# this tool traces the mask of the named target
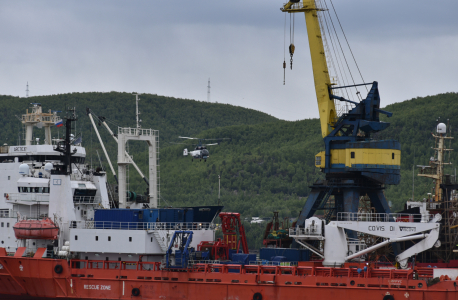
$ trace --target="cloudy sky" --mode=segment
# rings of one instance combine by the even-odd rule
[[[211,77],[211,100],[256,109],[286,120],[295,120],[318,117],[312,72],[304,18],[302,14],[295,14],[295,48],[293,70],[286,71],[286,85],[283,85],[284,34],[285,14],[280,11],[283,1],[240,0],[222,1],[196,0],[192,1],[136,0],[80,0],[74,1],[48,0],[22,1],[0,0],[0,94],[24,97],[27,81],[31,96],[86,91],[132,91],[207,101],[207,80]],[[458,33],[458,0],[428,1],[424,0],[382,1],[354,0],[333,0],[336,9],[365,81],[378,81],[382,100],[382,106],[416,97],[458,91]],[[286,44],[289,44],[289,14],[287,20]],[[353,74],[357,83],[362,82],[354,69]]]

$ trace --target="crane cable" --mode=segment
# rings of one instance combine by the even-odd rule
[[[345,33],[342,27],[341,23],[334,6],[332,0],[328,0],[330,1],[337,19],[339,23],[339,25],[345,38],[347,44],[354,61],[360,75],[363,82],[365,82],[361,72],[355,58]],[[365,87],[368,93],[368,91],[367,86],[365,84]]]
[[[285,81],[286,67],[286,15],[285,13],[284,30],[284,59],[283,66],[284,72],[284,76],[283,85],[285,85]]]
[[[342,45],[338,36],[337,31],[332,20],[332,18],[330,18],[331,24],[335,33],[336,37],[338,43],[343,57],[349,73],[350,73],[350,76],[354,85],[356,85],[355,81],[353,77],[352,73],[347,60],[345,54],[343,50]],[[328,6],[325,0],[326,9],[328,9]],[[335,14],[337,15],[337,14],[334,7],[333,6]],[[358,90],[356,94],[359,96],[359,92]],[[342,27],[341,28],[343,31]]]
[[[336,63],[336,64],[334,64],[334,68],[336,72],[337,78],[339,78],[337,74],[337,70],[340,76],[341,80],[343,84],[341,85],[345,86],[350,85],[347,75],[343,66],[342,57],[341,59],[340,52],[336,51],[336,47],[337,41],[334,42],[335,38],[335,37],[330,29],[331,16],[328,9],[327,11],[327,15],[325,12],[323,15],[324,23],[329,36],[332,48],[332,52],[330,50],[330,55],[332,60],[332,53],[333,51],[335,57]],[[348,88],[345,88],[343,92],[347,94],[348,99],[353,100],[353,96],[352,94],[348,92]],[[345,107],[348,112],[348,104],[349,103],[345,102]],[[337,65],[337,69],[336,69],[335,65],[336,65]],[[321,4],[321,0],[320,0],[320,4]],[[328,19],[329,17],[329,21],[328,23]],[[320,21],[321,23],[321,18]],[[320,26],[323,27],[325,26]]]
[[[290,14],[290,44],[289,48],[290,56],[290,67],[292,71],[293,58],[293,55],[295,50],[294,41],[294,22],[295,18],[294,14]]]
[[[330,26],[329,26],[326,13],[318,15],[321,29],[323,27],[323,34],[324,40],[326,42],[326,46],[328,49],[329,58],[331,63],[331,66],[334,70],[336,74],[337,82],[340,85],[339,81],[343,81],[341,85],[346,86],[346,82],[348,79],[346,76],[346,72],[342,73],[343,66],[341,66],[341,60],[340,56],[336,53],[336,48],[334,45],[334,41],[335,37],[333,35],[330,30]],[[344,91],[347,95],[348,99],[352,99],[352,95],[348,93],[348,89],[344,89]],[[326,30],[329,37],[331,47],[329,47],[329,43],[325,37],[326,35]],[[348,104],[346,101],[344,105],[345,107],[345,111],[348,111]],[[340,116],[341,111],[337,114]],[[341,79],[339,80],[339,74]],[[334,57],[335,59],[336,62],[334,62]],[[320,0],[320,5],[322,1]]]

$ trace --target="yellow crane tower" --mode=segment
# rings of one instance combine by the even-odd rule
[[[400,178],[400,157],[401,151],[399,142],[392,140],[374,140],[370,135],[388,128],[389,123],[381,122],[379,118],[380,113],[391,117],[392,113],[380,109],[380,98],[377,82],[357,84],[344,86],[334,86],[331,82],[323,39],[324,32],[320,26],[320,14],[327,10],[317,7],[317,3],[323,3],[313,0],[292,0],[282,6],[281,11],[288,13],[304,13],[306,22],[309,45],[322,134],[325,146],[325,150],[316,155],[315,163],[326,175],[326,179],[315,182],[307,201],[298,219],[298,225],[302,225],[306,219],[312,216],[316,210],[323,210],[330,196],[334,196],[335,204],[325,218],[329,219],[338,212],[356,212],[358,208],[359,197],[367,194],[371,200],[372,204],[379,213],[385,212],[389,213],[390,209],[383,193],[384,185],[389,184],[399,184]],[[352,88],[365,85],[372,85],[366,99],[357,102],[335,95],[336,89]],[[337,117],[335,101],[341,101],[349,103],[354,107]]]

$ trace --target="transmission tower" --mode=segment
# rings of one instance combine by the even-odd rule
[[[210,87],[211,89],[210,84],[210,77],[208,80],[208,84],[207,89],[208,87],[207,96],[207,102],[210,102]]]

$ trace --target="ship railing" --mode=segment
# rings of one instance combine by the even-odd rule
[[[102,198],[99,196],[73,196],[73,203],[76,204],[96,204],[101,202],[100,199]]]
[[[298,262],[283,262],[269,261],[261,260],[258,260],[254,261],[249,261],[249,265],[269,266],[297,266],[298,264]]]
[[[203,230],[214,229],[215,225],[212,223],[206,223],[186,222],[182,223],[172,222],[125,222],[103,221],[73,221],[69,223],[70,228],[87,229],[101,229],[134,230],[145,230],[149,231],[166,230]]]
[[[314,236],[318,237],[322,235],[321,233],[322,232],[318,230],[318,226],[312,226],[312,225],[305,228],[303,228],[293,227],[289,229],[289,236]]]
[[[416,214],[394,213],[388,213],[390,214],[382,213],[365,213],[343,212],[339,212],[337,216],[337,221],[347,221],[370,222],[428,222],[434,218],[434,215],[430,214]]]
[[[357,268],[339,268],[327,267],[305,266],[288,266],[266,265],[245,265],[207,264],[201,264],[197,263],[192,267],[192,272],[199,273],[214,273],[214,272],[226,274],[235,272],[243,274],[276,275],[291,275],[303,277],[308,276],[316,276],[342,278],[371,278],[398,279],[396,280],[405,279],[413,279],[414,271],[412,270],[380,269],[373,269],[369,272],[358,272]],[[428,274],[423,278],[428,278],[429,274]],[[275,283],[273,282],[265,282],[268,283]]]
[[[161,262],[147,262],[125,261],[117,261],[95,260],[83,260],[73,259],[69,262],[72,269],[100,269],[123,270],[129,270],[152,271],[156,271],[160,270]]]
[[[9,209],[0,209],[0,218],[8,218],[13,217],[13,213],[11,211],[11,214]]]
[[[196,264],[219,264],[222,262],[219,260],[189,260],[188,263],[189,266],[191,267],[195,265]]]
[[[27,201],[28,202],[49,202],[49,194],[35,193],[5,193],[5,195],[4,196],[7,202]]]
[[[158,130],[146,129],[125,127],[118,127],[118,134],[125,134],[137,136],[139,135],[146,136],[157,136],[159,135],[159,131]]]

